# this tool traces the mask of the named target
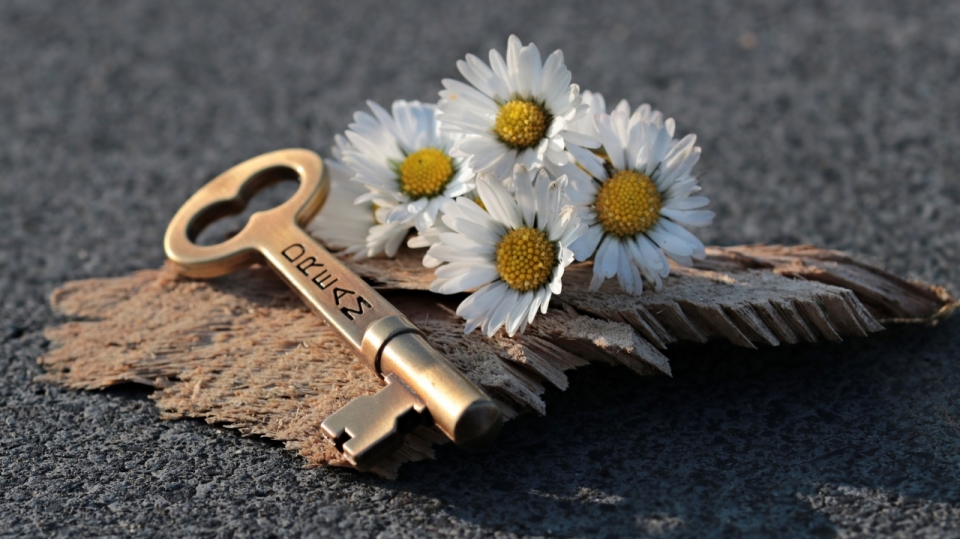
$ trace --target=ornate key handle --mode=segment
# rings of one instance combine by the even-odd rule
[[[432,422],[459,446],[470,450],[486,446],[496,437],[503,419],[496,405],[429,345],[419,329],[366,283],[317,243],[301,228],[319,212],[329,190],[328,175],[318,155],[307,150],[291,149],[261,155],[229,169],[196,192],[177,213],[166,231],[164,246],[169,258],[185,276],[208,279],[238,270],[263,257],[315,312],[334,328],[366,363],[387,381],[387,386],[375,395],[356,399],[324,421],[321,427],[353,465],[366,470],[400,446],[404,433],[419,424]],[[241,212],[255,193],[269,184],[288,179],[298,179],[301,185],[293,197],[275,209],[254,213],[245,227],[233,237],[217,245],[203,246],[193,243],[204,227],[224,216]]]
[[[287,149],[261,155],[230,168],[196,192],[179,210],[169,225],[164,238],[164,246],[168,258],[175,263],[182,274],[194,278],[211,278],[231,273],[258,260],[258,253],[265,242],[265,229],[261,224],[277,225],[282,224],[299,228],[306,225],[321,209],[329,191],[329,176],[319,157],[312,151],[300,149]],[[292,179],[299,180],[300,186],[292,197],[276,208],[254,214],[241,232],[217,245],[199,245],[193,242],[206,226],[224,217],[242,212],[254,195],[262,189],[277,182]]]

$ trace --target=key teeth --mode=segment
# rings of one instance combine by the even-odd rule
[[[341,409],[322,422],[321,427],[326,436],[330,438],[351,464],[361,471],[368,470],[398,449],[402,445],[404,434],[425,421],[423,403],[401,382],[392,375],[387,375],[387,386],[375,394],[356,398]]]

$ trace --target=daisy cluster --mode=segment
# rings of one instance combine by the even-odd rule
[[[675,138],[675,122],[645,104],[633,110],[625,100],[608,112],[603,96],[573,85],[561,51],[555,51],[543,61],[537,47],[510,36],[505,57],[491,49],[488,63],[470,53],[456,64],[466,82],[445,79],[438,104],[396,100],[389,111],[369,101],[370,112],[357,112],[344,135],[337,135],[332,159],[327,160],[332,180],[330,199],[308,229],[328,245],[359,258],[395,255],[405,241],[410,248],[426,248],[422,263],[436,274],[430,290],[446,295],[473,291],[457,308],[468,333],[478,328],[489,337],[503,327],[509,336],[523,331],[560,291],[564,269],[574,261],[593,260],[592,292],[614,276],[625,293],[640,295],[645,281],[659,290],[670,271],[669,259],[685,266],[704,256],[704,244],[686,228],[711,224],[714,213],[701,209],[708,204],[692,171],[701,154],[694,135]]]

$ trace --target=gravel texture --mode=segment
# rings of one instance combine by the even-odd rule
[[[294,145],[324,151],[367,97],[385,105],[395,98],[435,100],[442,77],[458,77],[454,63],[465,54],[504,48],[511,31],[549,51],[562,47],[576,82],[615,100],[648,101],[677,119],[679,133],[696,132],[704,152],[700,171],[718,219],[702,236],[710,243],[805,242],[862,253],[905,275],[946,284],[956,291],[960,276],[960,2],[875,0],[729,2],[714,0],[680,2],[416,3],[95,2],[8,1],[0,4],[0,462],[0,536],[408,537],[631,536],[957,537],[960,527],[960,319],[932,328],[893,329],[877,337],[829,345],[747,351],[723,345],[673,347],[674,379],[639,379],[623,369],[595,367],[575,373],[569,391],[548,393],[548,416],[509,423],[493,450],[470,456],[445,447],[434,461],[407,466],[396,483],[336,469],[304,469],[301,460],[276,444],[196,422],[161,422],[146,392],[134,387],[91,394],[34,383],[44,327],[58,322],[45,303],[48,292],[69,279],[118,275],[162,263],[161,235],[175,210],[200,185],[231,165],[265,151]]]

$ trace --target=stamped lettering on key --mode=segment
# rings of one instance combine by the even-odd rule
[[[319,272],[310,279],[320,290],[325,290],[340,279],[335,277],[326,269],[324,264],[317,262],[317,258],[313,256],[306,256],[306,248],[301,244],[295,242],[282,251],[283,257],[294,265],[303,275],[310,277],[309,269],[320,268]],[[372,309],[372,305],[362,296],[358,295],[355,291],[339,287],[333,289],[335,305],[341,306],[340,311],[352,322],[356,316],[365,314],[365,308]],[[357,308],[350,308],[348,301],[343,298],[349,295],[355,295],[354,302]]]

